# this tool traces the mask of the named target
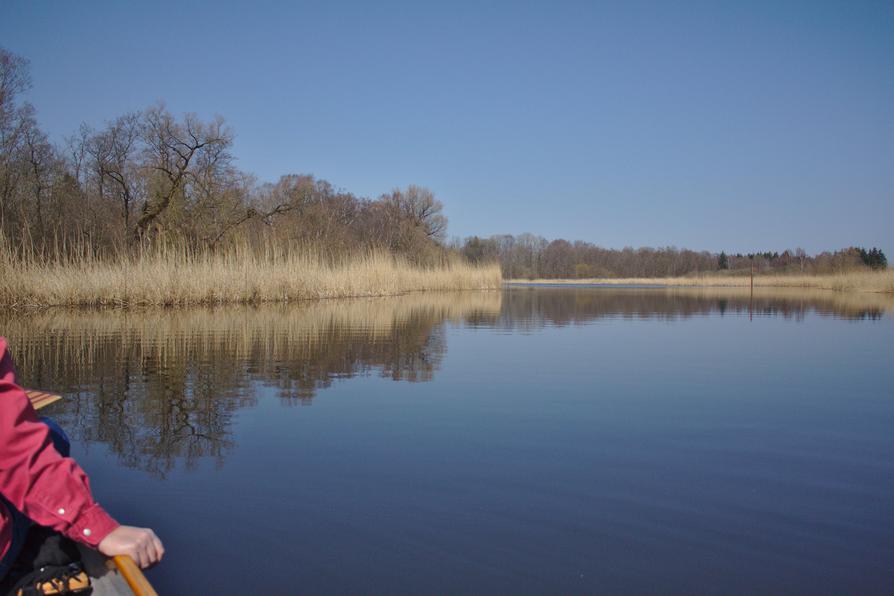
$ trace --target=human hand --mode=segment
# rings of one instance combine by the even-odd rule
[[[140,528],[122,525],[111,532],[98,544],[98,551],[107,556],[128,555],[143,569],[160,562],[165,552],[161,542],[152,530],[147,528]]]

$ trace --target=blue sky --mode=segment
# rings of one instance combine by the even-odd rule
[[[587,240],[607,247],[671,245],[728,252],[803,247],[811,252],[854,244],[877,245],[894,258],[894,8],[893,2],[475,2],[181,2],[1,0],[0,45],[30,59],[34,85],[27,98],[37,107],[40,124],[58,141],[84,121],[95,124],[163,99],[172,111],[224,116],[237,134],[234,150],[240,167],[270,182],[285,173],[311,173],[357,194],[369,197],[412,182],[430,187],[445,204],[452,235],[534,232],[545,236]]]

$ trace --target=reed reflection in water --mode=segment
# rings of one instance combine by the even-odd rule
[[[34,314],[10,316],[0,322],[0,332],[9,339],[23,384],[63,393],[67,399],[53,411],[77,441],[106,443],[125,465],[163,475],[181,459],[188,468],[204,457],[221,463],[233,443],[232,418],[239,409],[256,405],[258,387],[273,388],[283,403],[309,405],[320,390],[340,379],[373,374],[399,381],[431,382],[447,351],[444,327],[446,322],[511,331],[534,332],[544,327],[585,324],[605,318],[674,319],[711,315],[778,316],[800,321],[810,313],[853,319],[878,319],[893,308],[894,298],[884,295],[774,289],[707,288],[630,289],[620,288],[521,288],[497,292],[416,293],[400,297],[325,301],[297,305],[208,309],[128,311],[118,310],[52,310]]]
[[[513,286],[505,292],[498,326],[507,329],[537,329],[542,327],[581,324],[608,317],[672,320],[711,315],[779,316],[788,319],[803,320],[808,314],[858,320],[874,320],[894,311],[894,295],[879,293],[863,293],[791,288],[756,288],[753,292],[746,288],[692,288],[678,287],[656,288],[578,287],[565,286]]]
[[[494,321],[499,313],[501,292],[411,294],[397,299],[333,300],[281,307],[135,311],[51,311],[2,321],[0,328],[9,341],[23,384],[63,393],[66,399],[53,413],[78,441],[107,443],[126,465],[164,475],[181,458],[189,467],[205,456],[221,462],[232,444],[231,423],[235,410],[256,405],[258,387],[276,387],[279,398],[288,404],[310,404],[317,392],[341,378],[374,374],[400,381],[430,381],[446,351],[442,326],[449,321]]]

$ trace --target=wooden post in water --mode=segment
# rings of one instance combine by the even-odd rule
[[[754,262],[752,256],[751,261],[751,269],[750,288],[749,311],[749,320],[752,321],[753,319],[753,301],[754,279]]]

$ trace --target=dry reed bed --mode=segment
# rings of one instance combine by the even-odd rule
[[[820,275],[755,275],[754,280],[755,287],[802,288],[843,291],[894,293],[894,269],[879,272],[854,272]],[[524,280],[526,279],[508,280],[507,283],[550,284],[653,285],[704,287],[750,287],[750,276],[730,276],[706,275],[689,277],[565,279],[556,280],[546,279]]]
[[[320,258],[311,252],[286,253],[235,251],[228,254],[196,256],[174,251],[112,261],[87,258],[57,259],[20,258],[0,249],[0,304],[15,307],[70,306],[171,306],[283,302],[309,299],[396,295],[414,291],[433,290],[495,289],[500,287],[501,277],[498,265],[477,266],[454,259],[435,267],[419,267],[388,254],[370,253],[333,261]]]

